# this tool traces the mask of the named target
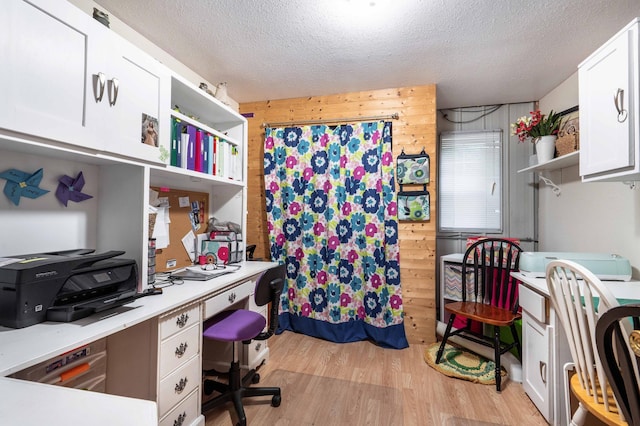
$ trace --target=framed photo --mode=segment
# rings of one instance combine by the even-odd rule
[[[141,142],[151,146],[158,147],[158,119],[144,113],[143,112],[142,117]]]
[[[557,157],[562,156],[570,153],[579,150],[579,107],[575,106],[559,113],[561,117],[561,122],[556,143]]]

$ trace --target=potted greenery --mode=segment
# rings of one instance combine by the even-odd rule
[[[539,109],[531,112],[529,117],[525,116],[519,118],[516,122],[511,124],[511,134],[518,136],[520,142],[523,142],[530,138],[535,145],[539,163],[543,163],[549,161],[554,158],[555,150],[555,143],[561,122],[561,116],[552,110],[548,115],[542,115]]]

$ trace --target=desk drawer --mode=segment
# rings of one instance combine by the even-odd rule
[[[162,318],[160,324],[160,337],[162,340],[181,330],[185,329],[189,326],[200,322],[200,308],[198,303],[193,305],[190,305],[185,308],[172,313]]]
[[[250,280],[223,292],[209,299],[204,302],[204,319],[208,319],[238,302],[247,297],[252,293],[255,285],[255,281]]]
[[[546,311],[547,301],[545,297],[535,292],[524,285],[520,284],[519,289],[519,303],[522,309],[542,324],[547,324]]]
[[[261,341],[253,340],[250,345],[245,346],[244,364],[248,369],[256,368],[262,364],[266,359],[268,355],[269,351],[268,347],[267,340]]]
[[[80,347],[38,364],[16,373],[10,377],[38,382],[73,387],[78,383],[77,379],[88,374],[92,377],[105,373],[107,364],[107,343],[106,339],[101,339],[92,343]]]
[[[159,389],[158,402],[160,417],[164,416],[169,410],[183,398],[195,389],[199,389],[199,385],[201,380],[200,361],[200,357],[194,357],[182,367],[175,371],[165,378],[161,380]]]
[[[198,392],[194,391],[188,397],[172,410],[159,422],[159,426],[187,426],[192,424],[199,415],[198,404]]]
[[[172,336],[161,344],[160,351],[160,378],[164,378],[169,373],[192,357],[199,353],[200,340],[200,328],[196,323],[192,327]]]

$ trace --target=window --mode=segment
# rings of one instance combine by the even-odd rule
[[[502,131],[496,131],[443,132],[440,137],[438,169],[439,173],[438,188],[439,230],[454,232],[502,232]]]

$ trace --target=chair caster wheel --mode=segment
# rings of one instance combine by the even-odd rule
[[[254,374],[251,380],[252,384],[258,384],[260,380],[260,376],[257,372],[256,374]]]
[[[274,407],[279,407],[281,403],[281,396],[279,395],[274,395],[272,398],[271,405]]]

